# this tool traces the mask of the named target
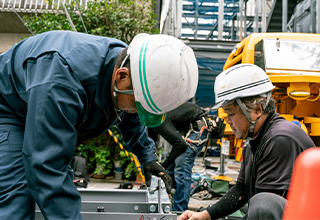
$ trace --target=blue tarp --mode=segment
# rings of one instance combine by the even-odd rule
[[[198,86],[195,98],[196,100],[196,104],[204,108],[211,107],[215,104],[214,85],[216,76],[220,73],[221,73],[224,65],[226,61],[225,59],[216,59],[204,57],[197,57],[197,60],[199,72],[199,77]]]

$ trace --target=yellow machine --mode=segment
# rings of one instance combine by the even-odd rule
[[[320,104],[319,100],[320,94],[320,34],[282,33],[256,33],[250,35],[235,46],[234,50],[230,54],[224,66],[224,70],[241,63],[249,63],[257,65],[266,71],[271,81],[276,87],[272,92],[272,97],[276,100],[277,112],[283,117],[289,121],[297,121],[301,124],[301,128],[311,137],[317,146],[320,146]],[[230,126],[227,125],[225,131],[231,148],[234,147],[240,151],[236,151],[236,160],[241,160],[241,141],[238,141],[232,133]],[[226,119],[226,115],[221,107],[218,112],[219,117]]]

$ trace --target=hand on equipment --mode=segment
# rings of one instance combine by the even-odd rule
[[[211,218],[208,212],[207,211],[197,212],[186,210],[183,214],[178,217],[178,220],[210,220]]]
[[[171,194],[172,190],[172,179],[170,176],[160,164],[158,161],[152,161],[145,164],[144,163],[143,169],[144,167],[144,172],[146,184],[149,188],[150,187],[152,174],[161,178],[163,181],[166,187],[166,190],[168,194]]]
[[[224,123],[224,119],[222,119],[216,116],[210,116],[210,119],[208,123],[208,127],[212,129],[209,129],[211,136],[211,138],[215,139],[219,139],[223,137],[226,124]]]

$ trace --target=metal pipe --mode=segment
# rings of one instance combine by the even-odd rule
[[[10,4],[11,3],[7,1],[9,0],[6,0],[7,4],[9,5],[10,9],[14,11],[14,12],[22,22],[24,25],[33,36],[34,36],[34,34],[29,28],[23,20],[19,15],[15,9],[16,8],[12,8],[14,7]]]
[[[197,39],[198,35],[198,19],[199,13],[198,15],[199,5],[199,1],[197,0],[195,2],[196,6],[195,4],[195,31],[194,38]]]
[[[222,154],[222,148],[221,146],[220,155],[220,166],[219,175],[222,176],[223,176],[225,172],[224,168],[225,158],[224,154]]]
[[[247,1],[245,1],[244,8],[244,22],[243,31],[244,39],[246,37],[247,29],[247,23],[246,25],[247,21]]]
[[[288,22],[287,16],[288,0],[282,0],[282,7],[283,5],[282,10],[282,32],[287,32],[287,20]]]
[[[262,0],[262,6],[261,4],[262,8],[262,30],[261,32],[265,33],[267,29],[266,24],[266,0]]]
[[[161,202],[161,178],[158,178],[158,211],[159,213],[163,213]]]
[[[316,12],[317,14],[316,9],[316,0],[309,0],[311,1],[310,5],[311,4],[310,6],[311,10],[310,8],[311,20],[311,33],[316,33]]]
[[[79,4],[76,4],[78,8],[79,14],[79,18],[80,16],[81,21],[86,33],[88,34],[86,27],[82,18],[81,11],[80,6],[81,8],[81,4],[79,1]],[[76,3],[78,3],[77,0]]]
[[[64,4],[63,0],[60,0],[62,5],[67,17],[69,23],[71,27],[74,32],[77,32],[77,30],[76,30],[74,25],[66,8]]]
[[[177,22],[176,29],[176,34],[175,36],[179,38],[181,38],[181,33],[182,23],[181,18],[182,20],[182,0],[177,0],[177,9],[176,18]]]
[[[316,18],[316,29],[317,33],[320,33],[320,0],[316,0],[316,5],[317,3],[316,8],[317,13]]]
[[[224,12],[224,0],[219,0],[218,17],[218,40],[222,40],[223,38],[223,28]]]
[[[239,26],[239,39],[241,42],[243,35],[243,16],[242,18],[243,12],[243,0],[239,0],[239,18],[238,22]]]

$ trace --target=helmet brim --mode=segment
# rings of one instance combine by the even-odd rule
[[[216,103],[212,108],[211,106],[211,110],[217,110],[221,107],[222,107],[230,101],[222,101],[218,103]]]
[[[149,127],[151,128],[156,127],[162,124],[165,119],[166,113],[157,115],[158,114],[153,114],[148,112],[148,111],[144,109],[140,102],[136,102],[136,104],[140,121],[144,126]]]

